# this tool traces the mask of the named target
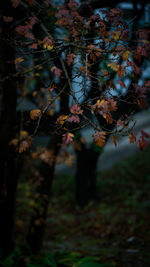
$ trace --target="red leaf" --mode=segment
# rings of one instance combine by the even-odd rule
[[[141,151],[142,151],[146,148],[148,147],[148,142],[143,138],[138,141],[138,145]]]
[[[72,115],[72,116],[68,118],[69,123],[70,122],[79,123],[80,121],[80,119],[78,115]]]
[[[150,137],[148,133],[143,130],[141,132],[143,137],[148,138]]]
[[[76,57],[76,55],[72,53],[73,54],[68,54],[67,57],[67,64],[70,65],[74,62],[73,61]]]
[[[63,144],[70,144],[73,140],[74,134],[67,132],[69,133],[66,133],[62,135],[63,137]]]
[[[53,71],[56,76],[61,77],[62,71],[63,70],[61,70],[55,66],[54,65],[51,69],[51,71]]]
[[[82,114],[83,112],[84,111],[80,108],[81,107],[76,104],[74,104],[71,108],[71,110],[70,108],[71,113],[76,114]]]
[[[32,43],[34,44],[30,45],[30,48],[35,49],[37,49],[37,43]]]

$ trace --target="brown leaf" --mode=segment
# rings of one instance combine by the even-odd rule
[[[41,110],[39,109],[34,109],[36,110],[31,110],[30,113],[30,117],[32,120],[36,120],[41,114]]]

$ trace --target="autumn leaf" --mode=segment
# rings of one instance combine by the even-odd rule
[[[150,136],[148,133],[143,130],[141,131],[141,135],[137,143],[141,151],[142,151],[146,148],[148,147],[148,143],[146,139],[148,139]]]
[[[45,149],[44,152],[39,155],[39,158],[44,162],[50,166],[52,166],[53,163],[55,159],[54,155],[54,151],[52,150]]]
[[[122,57],[124,61],[128,59],[130,56],[130,51],[125,51],[122,55]]]
[[[141,151],[142,151],[146,148],[148,147],[148,143],[146,139],[145,141],[145,138],[140,138],[137,143]]]
[[[61,70],[55,66],[54,65],[51,69],[52,73],[53,71],[55,75],[59,77],[61,77],[62,71],[63,70]]]
[[[15,62],[15,65],[19,64],[25,60],[21,57],[17,57],[19,58],[16,58],[14,62]]]
[[[72,115],[72,116],[68,118],[69,123],[70,122],[79,123],[80,121],[80,119],[78,115]]]
[[[70,54],[68,54],[66,58],[67,60],[67,64],[70,65],[74,62],[73,61],[76,57],[76,55],[72,53]]]
[[[85,72],[86,69],[85,66],[81,66],[83,67],[80,67],[80,71],[83,72]]]
[[[128,135],[130,136],[129,137],[130,143],[135,143],[136,141],[136,136],[132,133]]]
[[[71,107],[71,110],[70,108],[71,113],[76,114],[82,114],[83,112],[83,110],[81,109],[79,105],[75,104]]]
[[[119,78],[121,78],[125,75],[126,71],[125,70],[125,66],[119,66],[117,74],[118,74]]]
[[[64,145],[69,144],[73,141],[74,134],[67,132],[69,133],[66,133],[62,135],[63,139],[61,140],[63,140],[63,144],[66,144]]]
[[[108,71],[105,70],[101,70],[102,74],[107,77],[108,75],[109,77],[109,75]]]
[[[56,122],[61,125],[63,125],[66,120],[67,120],[68,116],[69,115],[60,115],[57,119],[57,121]]]
[[[21,130],[20,133],[20,137],[25,138],[28,136],[28,132],[24,130]]]
[[[141,133],[144,138],[149,138],[150,137],[148,133],[143,130],[142,129]]]
[[[115,63],[116,62],[112,62],[106,65],[112,69],[112,70],[117,72],[119,69],[119,64]]]
[[[30,113],[30,117],[32,120],[36,120],[38,117],[39,119],[39,117],[41,114],[41,110],[37,109],[33,110],[31,110]]]
[[[107,100],[108,104],[108,111],[116,111],[117,109],[117,102],[113,100],[115,99],[112,98],[108,98],[108,102]]]
[[[19,153],[21,153],[25,151],[31,146],[32,142],[32,138],[30,137],[26,138],[28,139],[22,141],[19,146]]]
[[[107,113],[103,113],[103,116],[109,124],[112,124],[113,120],[111,115],[108,111]]]
[[[39,44],[35,43],[34,43],[28,47],[32,48],[30,49],[37,49],[37,45]]]
[[[93,135],[94,139],[95,142],[97,146],[102,147],[105,145],[106,141],[106,132],[102,131],[100,131],[98,132]]]
[[[113,39],[117,41],[120,37],[121,33],[120,31],[113,31],[111,34],[111,36]]]

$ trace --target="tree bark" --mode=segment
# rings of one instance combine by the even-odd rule
[[[54,174],[54,170],[56,161],[56,157],[59,151],[60,147],[61,137],[58,135],[54,134],[51,139],[48,146],[48,149],[53,151],[53,155],[54,159],[51,164],[48,164],[44,162],[42,162],[39,169],[40,175],[41,178],[42,176],[42,180],[41,182],[38,186],[34,195],[39,197],[37,198],[39,199],[35,198],[36,206],[33,212],[33,214],[30,221],[29,229],[27,237],[27,243],[30,248],[35,255],[41,248],[44,234],[45,223],[47,215],[48,206],[51,192],[51,188]]]
[[[100,153],[99,151],[95,151],[93,147],[87,148],[85,144],[81,144],[81,145],[80,149],[76,150],[77,162],[77,171],[75,177],[75,194],[76,204],[81,207],[82,207],[88,204],[90,200],[95,200],[96,198],[96,169],[98,160]]]
[[[9,28],[4,26],[2,29],[2,37],[0,47],[0,67],[1,77],[5,81],[1,82],[2,96],[2,105],[0,123],[1,127],[0,136],[0,191],[0,212],[1,216],[0,225],[0,249],[2,257],[8,256],[13,247],[13,229],[14,219],[13,221],[14,213],[15,197],[17,181],[17,158],[15,152],[13,148],[9,146],[9,142],[14,138],[15,134],[16,113],[17,97],[17,88],[15,79],[4,78],[11,74],[14,74],[16,70],[15,69],[14,61],[15,57],[15,50],[13,44],[10,45],[7,39],[9,34]],[[7,15],[8,1],[5,1],[5,5],[3,2],[3,12]]]

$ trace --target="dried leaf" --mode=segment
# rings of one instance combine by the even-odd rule
[[[79,123],[80,121],[80,119],[78,115],[72,115],[72,116],[68,118],[69,123],[70,122]]]
[[[124,61],[128,59],[130,56],[130,51],[127,51],[123,53],[122,56],[122,57]]]
[[[80,107],[79,105],[75,104],[71,107],[70,111],[74,114],[82,114],[83,112],[83,111]]]
[[[61,125],[63,125],[66,120],[67,120],[68,116],[69,115],[60,115],[57,119],[57,121],[56,122]]]
[[[97,146],[102,147],[105,145],[106,141],[106,132],[102,131],[100,131],[98,132],[93,135],[94,139],[95,142]]]
[[[36,110],[31,110],[30,113],[30,117],[32,120],[36,120],[38,117],[39,119],[39,117],[41,114],[41,110],[39,109],[34,109]]]
[[[24,130],[21,130],[20,133],[20,137],[25,138],[28,136],[28,132]]]
[[[16,58],[14,62],[15,62],[15,66],[16,65],[24,61],[25,60],[21,57],[17,57],[19,58]]]
[[[70,144],[73,140],[74,134],[67,132],[69,133],[66,133],[62,135],[63,137],[63,144]]]
[[[130,136],[129,137],[130,143],[135,143],[136,141],[136,136],[132,133],[128,135]]]

